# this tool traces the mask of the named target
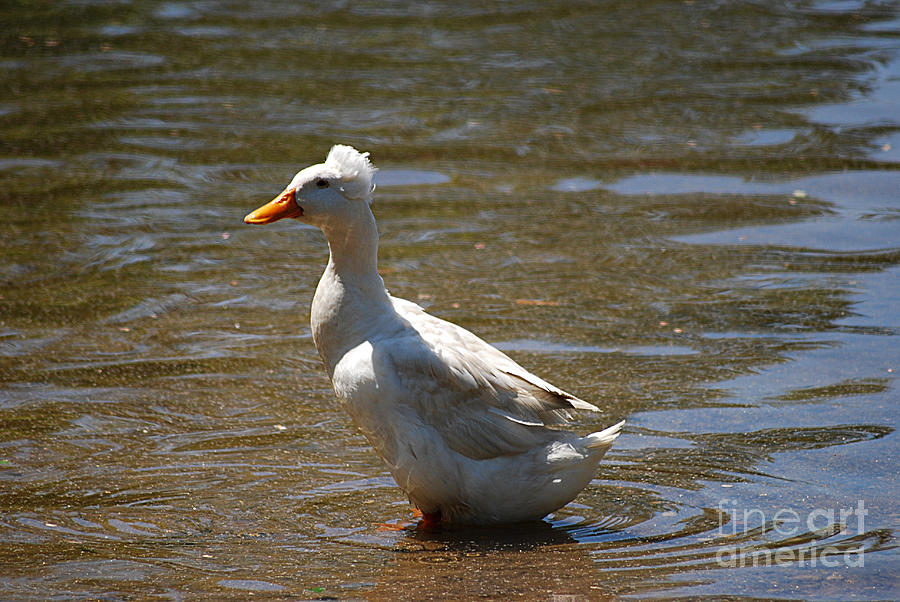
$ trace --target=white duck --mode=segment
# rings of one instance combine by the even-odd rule
[[[439,522],[485,524],[539,519],[571,501],[592,480],[599,462],[621,430],[623,422],[584,437],[546,426],[570,420],[570,409],[598,411],[597,407],[549,384],[467,330],[430,315],[414,303],[390,296],[377,270],[378,231],[370,207],[375,169],[364,154],[348,146],[336,145],[323,163],[301,170],[278,197],[243,218],[246,224],[267,224],[283,218],[294,218],[322,229],[329,243],[330,257],[312,300],[311,323],[314,341],[339,399],[386,464],[396,481],[423,514],[425,525]]]

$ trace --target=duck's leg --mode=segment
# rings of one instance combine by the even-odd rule
[[[422,519],[418,526],[424,529],[432,529],[440,526],[442,519],[442,514],[440,510],[430,513],[421,512]]]

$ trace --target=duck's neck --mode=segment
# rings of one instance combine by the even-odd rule
[[[376,291],[384,289],[383,281],[378,274],[377,268],[378,234],[374,216],[366,206],[354,219],[336,224],[327,224],[322,227],[328,241],[330,253],[329,265],[341,279],[362,289],[373,287]]]
[[[352,219],[333,225],[325,224],[322,228],[328,241],[330,253],[329,261],[316,289],[311,308],[311,325],[315,344],[330,374],[345,353],[366,340],[375,324],[390,307],[389,296],[377,271],[377,257],[378,237],[375,220],[367,206],[363,212]]]

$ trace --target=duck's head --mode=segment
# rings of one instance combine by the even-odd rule
[[[369,161],[367,153],[361,153],[352,147],[343,145],[335,145],[331,149],[324,163],[310,166],[297,173],[285,190],[274,199],[246,216],[243,221],[248,224],[267,224],[285,218],[295,218],[324,229],[328,222],[359,210],[360,206],[367,207],[375,187],[372,180],[376,170]]]

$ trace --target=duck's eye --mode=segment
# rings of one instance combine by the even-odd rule
[[[329,187],[329,183],[328,180],[322,179],[318,179],[316,182],[316,186],[319,188],[325,188]]]

